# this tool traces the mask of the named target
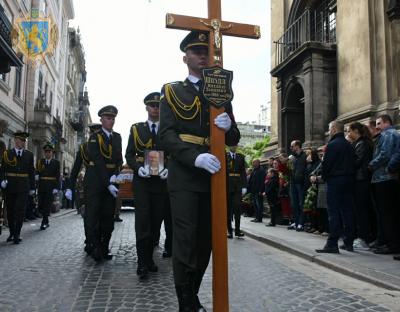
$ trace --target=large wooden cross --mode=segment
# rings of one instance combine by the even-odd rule
[[[226,232],[227,218],[226,183],[225,142],[225,132],[214,125],[214,120],[219,114],[223,112],[223,108],[218,109],[211,105],[210,114],[210,123],[211,127],[210,138],[210,143],[211,153],[217,157],[221,162],[221,169],[218,173],[213,175],[211,183],[212,189],[211,201],[212,207],[212,221],[213,283],[213,311],[222,312],[229,312],[228,287],[227,242]],[[200,31],[209,33],[209,67],[216,66],[222,67],[223,62],[222,57],[222,35],[257,39],[260,38],[260,30],[259,26],[221,21],[221,0],[208,0],[208,18],[202,18],[171,14],[166,14],[166,27],[175,29]]]

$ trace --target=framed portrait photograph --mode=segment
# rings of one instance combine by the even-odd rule
[[[144,162],[145,168],[149,168],[150,175],[158,176],[160,173],[164,168],[164,153],[163,151],[153,150],[146,150],[145,153],[145,164]]]

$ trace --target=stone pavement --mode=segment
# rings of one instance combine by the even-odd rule
[[[393,255],[377,255],[369,251],[355,251],[354,253],[340,250],[340,254],[317,254],[314,249],[322,248],[326,241],[326,237],[303,232],[289,231],[286,226],[266,227],[265,225],[269,223],[269,219],[263,219],[263,223],[254,223],[249,221],[254,218],[248,217],[242,217],[241,229],[249,236],[260,241],[303,258],[339,272],[390,290],[400,290],[400,261],[393,261]]]
[[[123,223],[116,223],[111,244],[111,250],[114,255],[113,260],[97,264],[83,252],[83,233],[81,217],[70,209],[50,218],[50,228],[44,231],[39,230],[40,220],[25,223],[22,234],[23,242],[19,245],[5,243],[6,235],[0,235],[0,311],[94,311],[177,312],[177,304],[172,276],[171,259],[161,258],[162,248],[156,248],[155,261],[159,267],[159,272],[151,275],[148,281],[140,281],[136,275],[136,259],[134,224],[134,212],[122,212]],[[375,288],[372,293],[360,282],[341,275],[265,245],[249,238],[239,239],[229,240],[229,272],[230,312],[295,312],[356,311],[370,312],[377,311],[397,311],[387,304],[390,292]],[[211,290],[211,266],[208,267],[200,292],[200,297],[208,312],[212,311]]]

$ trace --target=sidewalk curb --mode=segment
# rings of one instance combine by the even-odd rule
[[[53,215],[52,217],[51,215],[52,219],[54,219],[65,216],[66,215],[68,215],[72,213],[76,213],[76,209],[62,209],[66,211],[61,211],[61,210]]]
[[[311,253],[301,249],[292,246],[285,241],[274,238],[274,239],[258,235],[243,229],[242,228],[242,232],[246,234],[246,236],[273,247],[278,249],[289,253],[309,261],[317,264],[334,271],[345,275],[374,285],[388,290],[400,291],[400,286],[373,277],[368,274],[368,270],[359,270],[359,268],[354,266],[352,268],[348,267],[343,267],[338,264],[323,258],[316,254]]]

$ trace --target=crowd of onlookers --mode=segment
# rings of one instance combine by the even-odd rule
[[[267,203],[271,221],[266,225],[287,224],[288,230],[301,231],[327,236],[327,243],[319,252],[338,253],[340,248],[348,251],[359,250],[370,250],[377,254],[400,254],[400,212],[399,208],[400,190],[399,176],[400,168],[400,135],[393,126],[392,118],[388,115],[382,115],[375,121],[370,121],[367,126],[359,122],[353,122],[345,129],[344,124],[336,119],[329,124],[329,132],[330,138],[327,144],[317,148],[304,148],[298,139],[290,143],[291,155],[282,154],[269,158],[266,165],[261,166],[259,160],[254,160],[248,172],[248,191],[252,199],[252,205],[247,207],[244,214],[256,216],[252,222],[262,222],[264,210],[264,203]],[[343,245],[338,245],[338,238],[343,238]],[[400,256],[395,256],[396,261]],[[254,213],[249,209],[254,209]]]

